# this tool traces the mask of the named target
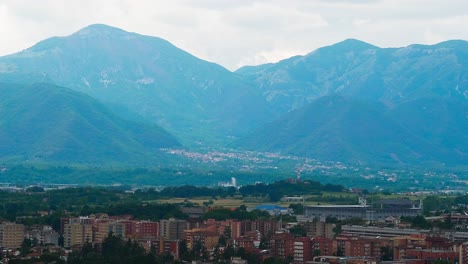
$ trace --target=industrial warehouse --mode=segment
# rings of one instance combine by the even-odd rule
[[[320,220],[324,220],[328,217],[334,217],[338,219],[361,218],[367,221],[383,221],[389,217],[412,216],[422,215],[423,205],[422,200],[415,201],[407,199],[390,199],[380,200],[368,205],[366,199],[360,196],[358,205],[310,205],[304,206],[304,216],[307,218],[315,218]]]

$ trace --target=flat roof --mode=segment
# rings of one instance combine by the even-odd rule
[[[356,205],[306,205],[303,207],[307,207],[314,208],[312,207],[321,208],[367,208],[370,206]]]

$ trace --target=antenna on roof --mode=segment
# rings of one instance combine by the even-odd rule
[[[297,171],[297,182],[300,182],[301,180],[301,173],[303,170],[302,166],[301,168],[298,168]]]

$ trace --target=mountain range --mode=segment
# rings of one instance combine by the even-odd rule
[[[12,79],[11,75],[33,76],[31,80],[48,81],[87,94],[99,100],[110,107],[115,106],[117,111],[126,109],[125,113],[132,112],[144,118],[149,122],[158,124],[177,136],[184,144],[189,145],[199,142],[215,143],[242,135],[261,124],[265,120],[272,120],[272,109],[256,89],[237,75],[216,64],[199,59],[160,38],[141,35],[105,25],[97,24],[86,27],[67,37],[53,37],[40,42],[30,48],[17,53],[0,58],[0,74],[7,78]]]
[[[295,110],[274,121],[236,142],[237,146],[247,149],[255,149],[261,151],[279,151],[300,156],[313,157],[323,160],[342,161],[364,164],[388,164],[411,165],[423,163],[433,166],[465,164],[467,159],[467,147],[468,137],[465,132],[468,128],[466,103],[457,103],[436,98],[424,100],[420,100],[391,109],[380,103],[335,95],[321,97],[310,103],[305,107]],[[436,105],[438,109],[431,109]]]
[[[299,108],[322,96],[336,94],[373,101],[379,101],[390,107],[412,100],[432,96],[450,98],[461,98],[468,99],[468,42],[459,40],[446,41],[435,45],[412,45],[401,48],[380,48],[355,39],[349,39],[331,46],[320,48],[304,56],[297,56],[272,64],[240,68],[236,72],[255,82],[271,104],[285,112]]]
[[[279,152],[321,159],[369,164],[400,164],[453,165],[468,164],[468,75],[468,42],[460,40],[447,41],[434,45],[412,45],[401,48],[380,48],[358,40],[351,39],[316,50],[304,56],[296,56],[276,63],[243,67],[232,73],[221,66],[195,57],[160,38],[142,35],[103,25],[91,25],[69,36],[49,38],[23,51],[0,58],[0,89],[7,91],[8,97],[0,99],[0,156],[17,158],[83,162],[95,160],[143,160],[154,155],[162,147],[226,146],[257,151]]]
[[[241,68],[236,72],[244,75],[261,89],[269,102],[286,115],[238,141],[236,145],[266,151],[279,151],[325,159],[353,161],[367,163],[370,159],[374,162],[412,164],[429,161],[439,164],[468,164],[468,158],[468,97],[468,42],[459,40],[443,42],[435,45],[413,45],[402,48],[381,48],[353,39],[349,39],[331,46],[321,48],[307,55],[294,57],[272,64]]]
[[[73,163],[88,163],[99,164],[131,162],[140,164],[146,164],[141,159],[146,160],[146,163],[160,159],[159,148],[179,147],[180,143],[166,131],[158,126],[128,121],[117,116],[96,100],[86,95],[65,88],[43,83],[30,85],[20,84],[15,85],[0,83],[0,157],[7,157],[13,161],[55,161]]]

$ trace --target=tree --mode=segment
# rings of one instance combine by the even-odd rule
[[[432,228],[431,227],[431,224],[426,220],[424,216],[420,215],[417,216],[411,219],[411,226],[415,228],[428,229]]]
[[[227,238],[231,238],[231,228],[228,226],[226,226],[224,230],[223,235]]]
[[[303,204],[299,203],[294,203],[289,205],[289,208],[293,209],[294,213],[294,214],[299,215],[305,214],[304,213],[304,208]]]
[[[430,215],[432,211],[442,211],[450,208],[450,206],[454,204],[455,199],[450,198],[446,197],[434,196],[428,196],[423,200],[424,206],[424,215]]]
[[[332,230],[334,234],[334,237],[336,237],[342,233],[342,225],[340,224],[338,224],[334,226]]]
[[[453,224],[451,214],[448,214],[446,218],[445,218],[443,222],[439,223],[439,228],[444,229],[453,229],[454,227],[454,222]]]
[[[40,193],[45,192],[44,188],[39,186],[30,186],[32,187],[28,187],[26,190],[26,192],[35,193]]]
[[[179,255],[182,259],[187,260],[191,260],[186,240],[181,240],[179,244]]]
[[[197,240],[193,243],[192,250],[195,257],[195,259],[200,260],[202,255],[203,246],[201,242],[202,241]]]
[[[269,241],[263,236],[262,235],[260,242],[259,249],[268,249],[269,247]]]
[[[58,245],[62,247],[64,247],[64,236],[62,235],[60,235],[58,239]]]
[[[163,263],[162,261],[158,261],[152,253],[147,254],[143,248],[135,241],[130,240],[124,241],[121,238],[111,235],[102,242],[101,249],[97,247],[93,248],[90,242],[86,242],[81,250],[72,252],[69,257],[69,263],[75,264],[82,263],[88,264],[95,263],[127,263],[131,264],[135,263]],[[166,261],[165,259],[166,255],[161,257],[166,263],[172,263],[172,259]]]
[[[20,247],[20,252],[22,256],[24,256],[29,253],[32,245],[31,240],[27,238],[24,238],[22,243]]]
[[[436,260],[432,263],[435,264],[451,264],[451,262],[447,260]]]
[[[270,202],[277,202],[281,200],[281,198],[285,195],[280,191],[275,191],[268,193],[269,199],[270,197]]]
[[[281,258],[275,257],[270,257],[266,259],[265,259],[263,263],[266,264],[285,264],[290,262],[287,262],[287,260]]]
[[[209,257],[209,254],[207,249],[204,245],[201,250],[201,259],[204,261],[208,261]]]
[[[381,250],[381,260],[384,261],[392,261],[393,259],[393,248],[389,246],[384,246],[380,248]]]
[[[340,245],[337,249],[336,256],[344,256],[344,251],[342,247]]]
[[[160,257],[160,261],[161,259],[162,263],[173,263],[174,261],[174,257],[170,254],[172,253],[165,251],[167,252],[164,252]]]
[[[235,256],[236,252],[232,245],[228,245],[225,249],[223,253],[223,259],[227,260],[231,259],[231,257]]]
[[[215,247],[213,253],[213,261],[215,261],[215,262],[221,259],[221,256],[219,246],[219,242]]]
[[[223,246],[225,246],[227,241],[226,242],[226,237],[223,235],[222,234],[219,238],[218,243],[218,245]]]
[[[247,206],[243,204],[239,206],[238,209],[239,211],[246,212],[247,210]]]
[[[91,243],[87,242],[86,242],[80,251],[74,251],[69,255],[68,259],[68,263],[71,264],[84,264],[82,263],[91,264],[95,264],[102,263],[105,261],[104,260],[100,254],[92,247]]]
[[[304,226],[302,225],[297,225],[289,229],[290,233],[294,234],[295,237],[304,237],[308,234],[306,234],[306,230]]]
[[[61,264],[65,264],[65,261],[62,259],[61,259],[60,255],[56,254],[45,253],[40,256],[39,261],[46,263],[52,263]]]

